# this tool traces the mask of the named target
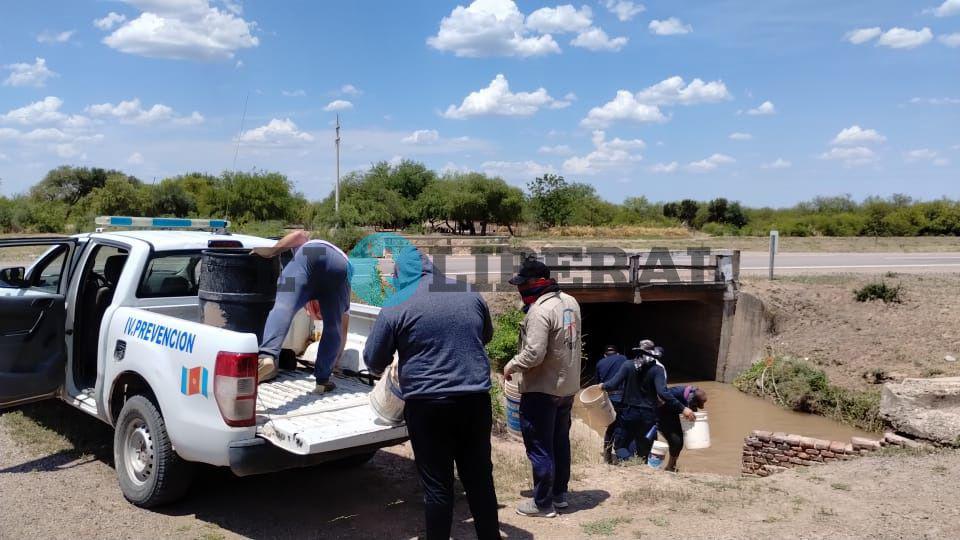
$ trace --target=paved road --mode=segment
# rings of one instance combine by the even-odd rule
[[[856,253],[779,253],[776,258],[776,275],[802,274],[867,273],[899,272],[915,273],[960,272],[960,253]],[[482,270],[476,258],[471,256],[446,256],[442,262],[447,274],[466,276],[471,280]],[[768,269],[768,252],[741,252],[741,274],[746,275],[765,275]],[[509,274],[501,270],[503,262],[499,256],[489,256],[486,260],[489,274],[494,277]],[[392,271],[392,263],[388,261],[381,261],[381,270],[388,275]],[[491,277],[490,281],[494,282],[498,280]]]

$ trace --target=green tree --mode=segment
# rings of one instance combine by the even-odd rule
[[[120,173],[110,175],[103,186],[93,189],[81,204],[92,211],[96,215],[116,215],[143,216],[149,213],[151,206],[151,195],[148,187],[135,178]],[[85,206],[88,201],[90,206]]]
[[[528,184],[528,188],[535,221],[541,227],[563,226],[569,223],[573,207],[573,197],[566,180],[561,176],[547,173]]]
[[[95,189],[103,186],[109,176],[118,174],[123,175],[120,171],[81,167],[61,166],[49,171],[42,180],[30,189],[30,197],[37,199],[62,202],[72,206]]]
[[[151,189],[152,202],[151,200],[152,213],[156,215],[170,215],[178,217],[184,217],[195,214],[197,210],[197,199],[184,186],[183,182],[177,179],[165,179]]]

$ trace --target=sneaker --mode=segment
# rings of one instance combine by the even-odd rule
[[[516,509],[517,514],[530,517],[534,517],[553,518],[557,516],[557,513],[553,505],[546,509],[542,509],[538,507],[533,499],[528,499],[518,505]]]
[[[569,504],[567,500],[567,493],[563,493],[556,495],[554,495],[553,500],[554,507],[558,509],[564,509],[569,507]]]
[[[261,354],[258,359],[258,382],[261,383],[268,381],[276,377],[278,371],[273,357],[265,354]]]
[[[331,392],[336,389],[336,385],[332,380],[324,382],[318,382],[312,393],[319,394],[323,394]]]

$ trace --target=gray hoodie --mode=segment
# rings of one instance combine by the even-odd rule
[[[439,398],[490,391],[490,365],[484,346],[492,337],[493,329],[488,307],[480,295],[436,272],[431,261],[417,250],[408,248],[395,255],[396,276],[393,281],[396,291],[388,297],[367,339],[363,355],[365,364],[374,373],[381,373],[391,361],[396,351],[399,359],[399,384],[404,399]]]

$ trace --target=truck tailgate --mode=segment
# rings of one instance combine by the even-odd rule
[[[291,371],[280,371],[277,378],[259,385],[257,410],[258,436],[287,451],[302,455],[314,454],[391,441],[406,437],[406,426],[391,426],[378,419],[369,405],[367,394],[372,391],[371,387],[353,378],[333,377],[337,387],[333,392],[322,395],[313,394],[315,379],[312,373],[301,370]]]

